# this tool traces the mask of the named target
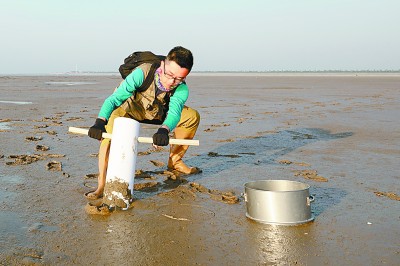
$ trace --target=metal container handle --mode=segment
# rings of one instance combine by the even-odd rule
[[[310,206],[311,203],[315,201],[315,200],[314,196],[311,195],[307,197],[307,206]]]
[[[247,202],[247,194],[243,192],[242,194],[241,192],[241,195],[244,199],[245,202]]]

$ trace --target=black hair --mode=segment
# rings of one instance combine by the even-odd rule
[[[180,67],[185,68],[191,71],[193,64],[193,56],[190,50],[180,46],[177,46],[170,50],[170,51],[167,56],[167,60],[176,62]]]

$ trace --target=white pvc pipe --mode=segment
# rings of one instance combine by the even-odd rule
[[[134,182],[136,161],[138,149],[137,148],[140,125],[139,122],[129,118],[121,117],[117,117],[114,121],[111,145],[110,148],[108,165],[106,179],[106,185],[114,181],[128,183],[128,190],[129,188],[133,196],[133,188]],[[116,197],[122,200],[129,206],[129,199],[123,199],[122,193],[112,192],[112,195],[104,195],[108,197]]]
[[[169,144],[184,145],[190,145],[199,146],[199,140],[185,139],[178,139],[170,138],[169,140]],[[88,129],[73,127],[69,127],[69,132],[74,133],[88,135]],[[145,143],[152,144],[153,142],[153,138],[149,137],[138,137],[137,141],[140,143]],[[107,138],[112,139],[112,134],[104,132],[103,131],[102,136],[103,138]]]

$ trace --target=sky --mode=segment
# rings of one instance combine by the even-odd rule
[[[0,0],[0,74],[48,74],[75,71],[116,72],[123,59],[133,52],[148,50],[158,54],[167,54],[170,49],[178,45],[190,49],[194,56],[193,71],[311,71],[334,70],[400,70],[400,0],[394,0],[239,0],[204,0],[198,1],[164,0],[113,0]]]

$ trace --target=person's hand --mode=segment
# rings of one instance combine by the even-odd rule
[[[169,133],[168,129],[162,127],[160,128],[159,128],[157,132],[153,135],[153,144],[157,146],[167,146],[169,143]]]
[[[90,128],[88,133],[89,137],[100,140],[102,139],[102,133],[105,132],[106,132],[105,126],[107,123],[103,119],[97,118],[94,125],[91,127]]]

